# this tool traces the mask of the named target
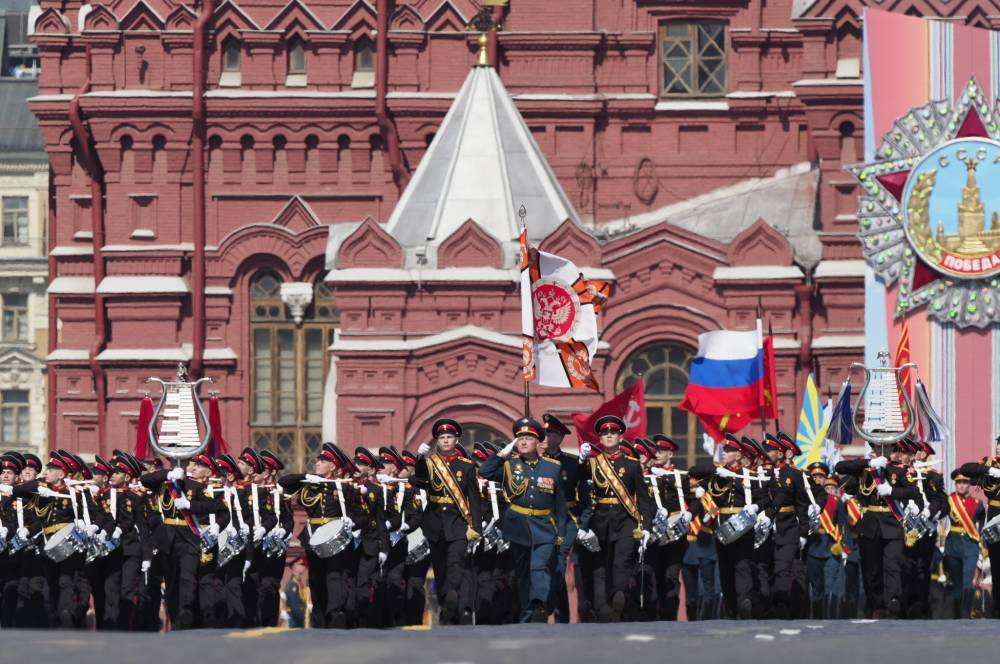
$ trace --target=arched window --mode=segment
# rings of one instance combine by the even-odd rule
[[[312,285],[313,301],[301,313],[301,323],[295,324],[292,311],[282,298],[282,279],[271,270],[263,270],[252,277],[249,290],[251,338],[251,437],[255,448],[274,450],[292,469],[307,469],[322,444],[322,408],[325,382],[329,367],[328,350],[340,317],[332,290],[321,282]],[[286,289],[301,289],[306,284],[283,284]],[[290,305],[301,301],[289,298]]]
[[[354,72],[352,80],[352,87],[356,88],[369,87],[374,86],[375,63],[375,46],[370,38],[363,36],[355,43],[354,50]]]
[[[489,426],[473,423],[473,424],[462,424],[462,434],[460,438],[460,442],[467,451],[471,454],[475,443],[480,442],[485,442],[498,443],[502,446],[509,442],[510,437],[503,434]]]
[[[306,75],[306,54],[304,42],[298,37],[292,39],[289,44],[287,73],[290,75]]]
[[[221,55],[221,72],[219,84],[221,86],[237,87],[241,85],[241,44],[237,38],[230,36],[223,41]]]
[[[617,391],[619,392],[635,383],[640,377],[644,380],[647,429],[648,437],[661,432],[670,436],[680,445],[679,460],[691,465],[696,461],[709,458],[702,446],[702,436],[704,429],[695,416],[679,407],[689,380],[689,367],[694,354],[688,347],[668,342],[661,342],[644,347],[627,359],[617,379]]]

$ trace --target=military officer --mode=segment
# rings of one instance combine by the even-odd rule
[[[152,545],[144,512],[143,498],[129,487],[143,473],[139,461],[130,455],[123,453],[112,458],[106,466],[109,472],[109,485],[106,491],[98,496],[99,502],[116,525],[111,537],[120,543],[104,560],[106,573],[104,584],[105,607],[103,613],[105,629],[133,630],[139,627],[139,615],[140,593],[143,574],[148,572],[152,557]]]
[[[903,553],[903,530],[901,526],[902,511],[900,505],[919,498],[918,491],[906,477],[906,469],[889,461],[886,455],[891,452],[891,445],[872,443],[873,458],[840,461],[835,472],[851,476],[844,488],[847,493],[857,496],[862,509],[863,515],[858,525],[861,565],[868,610],[880,616],[901,618],[905,599],[902,575]]]
[[[970,618],[975,593],[973,582],[981,546],[980,529],[985,520],[986,510],[980,500],[970,494],[970,478],[956,469],[951,475],[955,490],[948,497],[951,526],[945,543],[944,558],[944,571],[951,584],[951,593],[948,612],[954,618]]]
[[[839,498],[836,480],[829,477],[829,468],[825,463],[815,462],[806,467],[810,488],[819,511],[812,519],[816,519],[818,524],[814,532],[809,533],[807,524],[806,562],[811,603],[811,618],[816,619],[827,619],[836,617],[842,593],[838,583],[843,559],[849,546],[850,531],[845,507]]]
[[[1000,437],[996,437],[994,454],[979,461],[966,463],[959,468],[961,474],[969,478],[971,484],[980,487],[987,498],[985,524],[989,522],[1000,514]],[[996,542],[987,547],[991,570],[1000,569],[1000,542]],[[1000,601],[994,600],[992,614],[994,618],[1000,618]]]
[[[422,519],[422,530],[429,543],[441,615],[441,624],[472,624],[472,605],[460,606],[460,598],[472,596],[462,592],[470,544],[481,538],[481,521],[478,483],[474,464],[459,452],[458,444],[462,429],[456,420],[444,418],[436,421],[431,427],[436,449],[432,452],[430,444],[422,443],[418,449],[419,462],[415,468],[414,484],[427,492],[429,502]]]
[[[655,509],[647,488],[638,462],[624,454],[621,445],[626,426],[623,420],[617,416],[609,415],[597,419],[594,432],[599,436],[601,451],[595,450],[588,442],[582,445],[580,451],[580,463],[587,463],[594,511],[590,525],[599,542],[600,551],[595,553],[594,578],[594,608],[602,622],[617,622],[621,620],[629,602],[634,599],[628,592],[636,564],[638,546],[648,544],[651,538],[650,528],[655,514]]]
[[[484,478],[501,483],[510,505],[502,520],[502,529],[505,538],[510,544],[520,600],[520,622],[547,622],[547,605],[556,548],[561,543],[560,534],[565,532],[566,502],[560,475],[562,465],[539,454],[539,445],[546,435],[543,426],[532,418],[523,418],[514,423],[514,440],[496,454],[483,461],[480,473]],[[516,447],[517,457],[511,458]]]
[[[552,579],[552,599],[551,603],[554,607],[556,622],[569,623],[569,599],[566,579],[566,575],[569,559],[577,555],[579,547],[574,547],[579,529],[587,530],[592,512],[589,489],[586,484],[584,474],[580,472],[581,466],[578,456],[562,450],[563,439],[570,433],[569,428],[554,415],[547,413],[543,415],[545,435],[541,445],[544,456],[560,464],[560,480],[566,500],[567,515],[564,531],[559,534],[562,540],[555,557],[555,567]],[[584,593],[583,584],[579,581],[575,584],[578,595]],[[579,578],[579,564],[575,564],[574,572]],[[581,597],[577,599],[588,604],[590,599]]]

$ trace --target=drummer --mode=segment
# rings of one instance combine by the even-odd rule
[[[503,489],[510,502],[510,508],[504,513],[502,528],[506,540],[510,542],[521,607],[520,622],[546,623],[548,618],[547,603],[549,596],[555,552],[560,542],[559,534],[565,532],[566,510],[565,494],[560,479],[561,464],[540,456],[538,448],[545,435],[544,426],[530,418],[523,418],[514,423],[514,440],[496,454],[488,457],[480,467],[480,476],[503,484]],[[511,458],[516,446],[517,458]]]
[[[423,623],[426,603],[426,579],[431,563],[430,555],[426,555],[418,560],[407,560],[404,569],[406,579],[405,618],[405,625],[418,625]],[[427,493],[425,489],[417,488],[411,481],[418,463],[418,457],[408,450],[401,450],[400,455],[402,462],[398,472],[398,477],[407,480],[406,489],[413,496],[412,500],[414,515],[412,521],[407,520],[415,537],[417,529],[422,527],[422,518],[427,505]],[[426,542],[422,529],[419,533],[419,538]]]
[[[960,473],[969,478],[970,484],[981,487],[988,501],[985,518],[987,526],[1000,515],[1000,435],[995,440],[995,448],[992,456],[982,458],[979,462],[972,462],[964,464],[958,469]],[[987,546],[991,569],[996,570],[1000,569],[1000,540]],[[1000,618],[1000,601],[993,600],[993,618]],[[997,584],[993,586],[996,592]]]
[[[306,524],[299,536],[309,564],[309,586],[313,605],[310,620],[311,627],[344,629],[348,626],[349,612],[354,600],[355,577],[358,558],[348,536],[364,518],[360,511],[358,490],[347,477],[353,466],[342,450],[332,443],[324,443],[315,461],[315,474],[287,474],[277,481],[286,494],[296,497],[307,516]],[[320,544],[311,540],[324,525],[339,530],[340,538],[347,544],[332,551],[314,549]]]
[[[384,446],[379,449],[379,456],[383,469],[379,476],[383,511],[385,512],[387,530],[390,534],[390,547],[384,569],[384,606],[387,626],[398,627],[406,624],[405,600],[406,590],[405,566],[407,555],[407,534],[418,526],[419,512],[414,506],[414,492],[405,481],[388,481],[397,477],[405,464],[398,451],[393,446]]]

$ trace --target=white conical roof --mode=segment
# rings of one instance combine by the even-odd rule
[[[436,247],[469,219],[474,220],[508,252],[517,250],[510,242],[517,240],[520,231],[517,211],[522,204],[528,210],[526,219],[530,239],[539,242],[568,218],[579,224],[578,216],[494,69],[480,66],[472,69],[388,221],[387,230],[405,249],[408,264],[419,254],[425,256],[428,268],[436,265]]]

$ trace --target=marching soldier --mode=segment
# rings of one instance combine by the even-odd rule
[[[963,464],[959,469],[960,473],[969,478],[971,484],[981,487],[988,501],[986,508],[985,523],[989,523],[993,519],[1000,515],[1000,436],[995,441],[994,456],[985,457],[978,462],[971,462]],[[1000,542],[991,544],[987,548],[989,561],[991,570],[1000,570]],[[993,618],[1000,618],[1000,592],[993,602],[992,613]],[[1000,584],[994,584],[994,592],[998,588]]]
[[[269,561],[262,549],[264,536],[278,526],[273,500],[273,492],[265,486],[270,478],[270,472],[262,456],[247,446],[234,461],[243,478],[236,486],[243,511],[242,520],[247,525],[250,536],[247,542],[245,568],[241,578],[243,624],[250,627],[263,625],[261,588]]]
[[[425,555],[416,560],[409,560],[409,554],[404,569],[406,593],[405,600],[405,625],[422,625],[426,602],[426,577],[431,564],[431,555]],[[411,525],[411,530],[415,531],[421,527],[424,512],[428,503],[426,489],[418,488],[412,481],[413,477],[419,462],[415,454],[406,449],[400,452],[403,463],[399,472],[400,479],[406,480],[405,488],[413,497],[414,521]],[[419,535],[426,544],[426,539],[421,528]]]
[[[761,511],[770,507],[770,500],[763,484],[744,464],[752,461],[752,453],[730,436],[723,445],[722,465],[697,464],[688,471],[696,479],[707,480],[705,490],[717,506],[720,515],[718,527],[734,531],[734,537],[727,542],[720,542],[717,548],[720,579],[726,616],[748,619],[761,609],[759,596],[755,597],[756,572],[754,557],[754,523]],[[738,516],[748,521],[737,530],[729,522]]]
[[[265,504],[270,505],[275,517],[276,524],[269,534],[277,542],[283,543],[279,548],[261,557],[259,566],[260,578],[258,593],[258,621],[261,626],[269,627],[278,625],[280,610],[280,587],[285,568],[285,559],[294,524],[293,506],[289,497],[285,495],[280,485],[276,481],[277,473],[283,470],[285,466],[278,457],[268,450],[261,450],[259,455],[264,465],[264,471],[261,476],[260,489],[270,495]]]
[[[422,519],[422,530],[429,543],[442,624],[472,623],[472,606],[459,607],[459,601],[463,597],[462,582],[471,543],[481,538],[481,523],[479,493],[474,464],[459,453],[458,448],[461,426],[453,419],[439,419],[431,426],[437,449],[432,454],[430,446],[423,442],[418,449],[419,462],[416,467],[414,481],[417,486],[427,491],[429,502]]]
[[[142,474],[140,462],[130,455],[123,454],[112,458],[111,463],[97,462],[107,468],[109,477],[107,490],[98,495],[98,500],[115,524],[111,538],[119,543],[104,559],[106,574],[104,581],[104,595],[105,601],[103,628],[132,631],[138,628],[141,583],[143,575],[148,573],[151,564],[152,550],[142,497],[131,489],[130,484]]]
[[[202,534],[210,539],[219,537],[219,526],[215,519],[225,510],[224,504],[208,490],[208,482],[215,468],[213,460],[207,454],[197,454],[188,461],[186,470],[179,465],[169,470],[163,469],[142,475],[141,482],[154,495],[161,524],[155,531],[154,545],[162,554],[165,567],[167,612],[174,629],[189,629],[195,626],[197,611],[199,567],[202,556]]]
[[[361,512],[359,491],[349,479],[352,464],[345,454],[333,443],[324,443],[315,461],[315,474],[288,474],[277,480],[285,493],[296,496],[307,517],[305,526],[298,536],[306,553],[310,571],[309,578],[310,593],[313,604],[310,623],[312,627],[344,629],[348,626],[349,611],[353,608],[357,555],[351,542],[356,523],[361,524],[365,517]],[[335,521],[339,526],[337,546],[332,546],[333,551],[318,550],[312,539],[317,530]],[[328,545],[326,540],[318,544]]]
[[[884,455],[891,451],[886,445],[872,443],[874,458],[840,461],[835,472],[851,476],[845,487],[847,493],[857,496],[863,515],[858,525],[861,565],[868,610],[880,616],[902,617],[904,594],[902,575],[903,547],[902,510],[899,505],[918,498],[919,494],[906,477],[906,469],[893,463]]]
[[[622,419],[611,415],[599,418],[594,427],[603,450],[591,455],[592,446],[585,442],[580,449],[580,463],[587,463],[594,509],[590,525],[599,542],[600,551],[595,554],[594,567],[594,608],[602,622],[620,622],[630,599],[629,587],[636,565],[637,547],[647,545],[651,536],[649,531],[655,511],[638,462],[624,455],[621,445],[626,426]]]
[[[839,497],[836,479],[830,478],[828,466],[820,461],[807,466],[809,489],[819,510],[810,513],[808,521],[817,523],[815,532],[809,533],[810,524],[806,523],[807,543],[805,549],[811,608],[811,618],[816,619],[829,619],[837,616],[841,599],[837,581],[841,573],[843,559],[851,549],[847,511]]]
[[[950,612],[952,618],[970,618],[975,592],[973,581],[981,548],[980,529],[986,519],[986,510],[981,502],[970,494],[971,479],[959,470],[954,470],[951,475],[956,490],[948,496],[948,503],[951,525],[945,544],[944,559],[943,563],[946,576],[951,583]]]
[[[796,583],[796,566],[806,542],[808,514],[818,510],[814,500],[810,502],[804,474],[786,459],[787,447],[775,436],[766,433],[762,446],[768,460],[772,476],[773,504],[771,511],[774,522],[774,577],[772,595],[772,603],[777,618],[801,618],[802,595],[805,589]],[[819,495],[825,494],[820,485]]]
[[[665,522],[670,518],[677,518],[689,525],[694,517],[688,507],[694,497],[688,490],[689,485],[685,472],[673,465],[673,458],[679,447],[669,436],[656,433],[653,438],[655,453],[650,477],[657,507],[657,517]],[[661,620],[676,621],[679,607],[680,589],[680,575],[684,557],[688,547],[687,531],[678,538],[657,547],[655,553],[654,572],[657,600],[657,618]]]
[[[555,415],[545,413],[542,418],[546,429],[541,452],[548,458],[560,464],[560,481],[566,500],[567,517],[564,530],[559,534],[562,541],[556,552],[555,567],[552,579],[552,603],[554,607],[556,623],[568,623],[570,618],[569,599],[566,577],[568,562],[571,557],[579,559],[579,547],[574,546],[579,531],[588,529],[592,511],[589,488],[585,482],[585,474],[581,472],[580,458],[561,449],[562,440],[571,432]],[[574,565],[575,582],[579,605],[592,604],[592,598],[585,597],[584,585],[581,579],[579,562]]]
[[[361,528],[361,543],[356,578],[355,609],[357,624],[362,627],[379,627],[380,613],[377,609],[381,603],[381,586],[390,547],[387,526],[387,513],[383,506],[382,489],[374,479],[379,466],[378,457],[366,448],[360,447],[355,452],[356,481],[361,495],[360,506],[363,518],[354,525]]]
[[[400,627],[406,624],[406,578],[405,571],[408,548],[407,534],[419,527],[420,512],[414,504],[415,493],[404,479],[398,479],[405,464],[402,457],[393,446],[384,446],[378,451],[383,468],[383,474],[379,476],[382,504],[386,517],[386,529],[389,534],[390,547],[385,565],[384,601],[383,606],[387,613],[386,626]]]
[[[541,424],[531,418],[524,418],[514,423],[514,440],[484,462],[480,471],[484,478],[502,483],[504,492],[510,502],[509,508],[504,514],[502,528],[505,538],[510,544],[520,600],[520,622],[546,623],[548,614],[546,606],[549,597],[555,552],[561,542],[559,534],[565,532],[566,506],[560,474],[560,464],[540,456],[538,446],[545,436],[545,431]],[[510,458],[516,446],[518,456],[515,460]]]
[[[718,508],[703,486],[707,482],[688,475],[688,488],[694,499],[689,505],[692,517],[687,537],[688,546],[683,557],[681,570],[685,592],[685,609],[689,621],[715,619],[719,605],[719,593],[716,582],[718,559],[716,548],[715,528],[719,515]]]
[[[13,487],[17,482],[23,467],[23,457],[19,458],[10,453],[0,456],[0,627],[9,628],[14,626],[17,613],[18,592],[21,570],[21,562],[19,554],[10,551],[14,541],[19,535],[18,515],[19,499],[12,497]],[[23,520],[23,505],[21,507]]]

